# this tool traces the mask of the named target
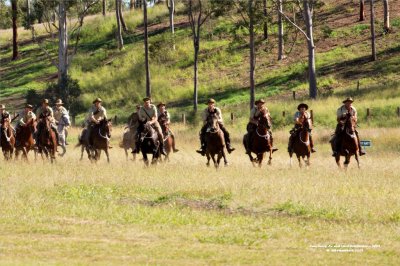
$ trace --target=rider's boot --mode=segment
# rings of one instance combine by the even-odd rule
[[[250,155],[251,153],[251,147],[250,149],[252,135],[250,134],[252,133],[248,133],[245,140],[246,142],[246,154]]]
[[[273,139],[271,131],[270,133],[271,139],[271,143],[272,153],[278,150],[278,148],[275,148],[273,144]]]
[[[203,156],[205,156],[205,153],[206,149],[205,144],[201,143],[201,145],[200,149],[199,149],[195,151]]]
[[[171,136],[173,141],[172,144],[173,152],[175,153],[179,151],[179,149],[176,149],[175,144],[175,137],[172,133]]]
[[[317,151],[314,149],[314,145],[312,136],[310,134],[310,144],[312,154],[313,153]]]
[[[160,151],[162,155],[167,156],[167,154],[165,150],[165,148],[163,142],[160,142]]]

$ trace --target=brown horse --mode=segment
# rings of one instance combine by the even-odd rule
[[[290,165],[292,165],[292,157],[293,153],[295,153],[299,163],[299,166],[302,167],[302,159],[303,159],[308,167],[310,164],[310,158],[311,152],[309,124],[308,119],[304,119],[302,125],[295,132],[293,137],[294,137],[292,145],[292,149],[289,153],[290,159]],[[307,157],[307,160],[305,160],[305,157]]]
[[[122,140],[119,144],[119,147],[124,149],[126,157],[126,160],[128,160],[129,155],[128,150],[130,149],[134,150],[136,142],[134,134],[136,128],[130,127],[125,127],[125,130],[123,134]],[[133,159],[135,162],[136,158],[136,153],[133,153]]]
[[[346,114],[346,119],[344,124],[344,128],[339,134],[341,135],[336,136],[336,140],[340,142],[340,148],[337,155],[335,157],[336,162],[339,167],[341,167],[340,160],[340,156],[345,156],[344,166],[346,170],[350,162],[350,158],[354,155],[357,162],[358,168],[360,168],[359,160],[358,155],[359,150],[358,141],[356,133],[356,121],[355,117],[350,114]]]
[[[161,123],[160,124],[163,133],[164,139],[164,148],[167,154],[164,159],[165,161],[169,161],[169,156],[172,152],[173,148],[173,139],[169,129],[169,125],[166,121]]]
[[[57,151],[57,144],[58,146],[56,132],[52,129],[50,116],[44,116],[42,117],[41,117],[37,127],[41,127],[40,134],[38,137],[38,141],[37,145],[38,147],[38,152],[42,154],[42,159],[43,157],[43,153],[48,159],[50,156],[50,160],[52,164],[56,159],[55,154]]]
[[[5,159],[6,160],[7,160],[11,159],[14,151],[15,145],[15,140],[14,131],[11,127],[10,122],[9,120],[3,117],[2,121],[1,122],[1,146]]]
[[[258,119],[258,124],[254,134],[250,141],[250,145],[249,150],[252,151],[248,154],[251,162],[252,162],[254,166],[257,161],[259,167],[261,167],[266,151],[269,155],[268,165],[272,164],[271,163],[272,157],[273,150],[272,152],[272,147],[271,136],[269,132],[270,123],[269,119],[267,115],[267,110],[262,108],[260,117]],[[246,133],[243,138],[243,143],[246,149],[247,142],[246,139],[250,136]],[[257,158],[253,158],[252,153],[256,153]]]
[[[85,148],[88,155],[89,160],[93,160],[97,161],[100,159],[101,151],[103,150],[107,157],[107,161],[110,162],[109,153],[109,146],[111,135],[112,130],[112,126],[111,119],[107,120],[108,119],[102,119],[100,123],[93,126],[90,136],[87,138],[86,134],[88,133],[87,129],[84,129],[79,139],[79,142],[76,147],[82,146],[81,153],[81,161],[83,157],[84,150]],[[87,141],[87,139],[91,139],[93,144],[91,147]]]
[[[36,158],[37,152],[35,148],[35,142],[33,137],[33,133],[35,130],[35,122],[32,118],[25,124],[17,127],[16,136],[15,157],[15,159],[18,159],[19,155],[19,154],[22,150],[22,155],[23,159],[29,160],[27,156],[30,150],[34,150],[35,152],[35,160]]]
[[[225,144],[224,135],[222,131],[219,126],[217,115],[213,114],[208,116],[207,121],[207,129],[205,137],[206,148],[207,166],[211,165],[210,164],[210,159],[212,159],[214,164],[215,168],[218,168],[220,163],[221,158],[223,158],[225,165],[229,165],[224,151]],[[214,157],[217,155],[217,158]]]

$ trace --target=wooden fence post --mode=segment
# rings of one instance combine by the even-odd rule
[[[397,107],[397,116],[400,117],[400,107]]]
[[[77,126],[76,125],[76,117],[74,114],[72,117],[72,122],[71,122],[73,127]]]
[[[231,120],[232,125],[234,121],[234,115],[232,112],[230,116]]]
[[[292,92],[293,96],[293,100],[296,100],[296,92],[294,91]]]
[[[313,110],[310,110],[310,118],[313,125],[314,123],[314,117]]]
[[[184,112],[182,115],[182,122],[185,126],[186,124],[186,117]]]
[[[357,86],[357,91],[359,91],[360,85],[360,81],[358,79]]]
[[[117,115],[115,115],[114,120],[114,124],[117,125]]]
[[[282,115],[285,119],[285,111],[282,111]]]
[[[371,118],[370,117],[370,108],[367,108],[367,119]]]

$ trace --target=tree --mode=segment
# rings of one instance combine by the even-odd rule
[[[130,0],[129,5],[129,9],[132,10],[135,8],[135,0]]]
[[[151,87],[150,78],[149,59],[149,53],[148,34],[148,28],[147,9],[147,0],[144,0],[143,3],[144,24],[144,34],[145,54],[145,59],[146,79],[146,95],[147,97],[151,97]]]
[[[174,39],[174,20],[175,4],[175,0],[167,0],[166,2],[168,10],[169,10],[169,15],[170,27],[173,39]],[[175,51],[175,40],[173,43],[173,48]]]
[[[314,7],[318,2],[314,0],[302,0],[303,4],[301,8],[300,1],[298,1],[298,5],[299,9],[303,11],[303,19],[305,24],[306,30],[305,31],[281,11],[278,11],[282,16],[302,33],[305,37],[307,41],[308,53],[308,66],[309,88],[309,96],[312,100],[317,98],[317,84],[316,77],[315,54],[315,47],[313,37],[313,13]]]
[[[107,2],[106,0],[102,0],[102,12],[103,16],[106,16]]]
[[[268,19],[267,4],[267,0],[263,0],[263,9],[264,19],[263,28],[264,40],[267,40],[268,38],[268,22],[267,17]]]
[[[122,0],[118,0],[119,2],[118,9],[119,7],[119,16],[122,28],[125,33],[128,32],[126,24],[123,17],[122,6]]]
[[[121,10],[119,6],[120,6],[120,1],[122,0],[115,0],[116,19],[117,21],[117,31],[116,36],[118,44],[118,49],[121,50],[123,49],[123,41],[122,34],[121,17],[120,12]]]
[[[384,14],[384,30],[387,34],[390,30],[389,13],[389,0],[383,0]]]
[[[365,5],[364,0],[360,0],[360,8],[359,17],[359,21],[364,21],[365,17]]]
[[[283,21],[282,17],[283,7],[282,1],[284,0],[279,0],[277,1],[278,5],[277,7],[278,9],[278,60],[280,60],[284,59],[284,51],[283,28]]]
[[[198,56],[200,48],[200,35],[202,26],[211,15],[214,12],[211,8],[210,3],[206,0],[187,0],[187,11],[189,22],[191,28],[193,41],[194,53],[194,76],[193,80],[194,82],[193,105],[194,111],[197,112],[198,106]]]
[[[18,40],[17,42],[18,34],[18,28],[17,24],[18,14],[17,0],[11,0],[12,17],[12,21],[13,39],[13,49],[12,60],[16,60],[18,57]]]
[[[377,59],[376,53],[375,36],[375,23],[374,0],[370,0],[370,14],[371,35],[371,39],[372,57],[372,61],[376,61]]]

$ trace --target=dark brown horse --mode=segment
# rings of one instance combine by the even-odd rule
[[[248,154],[251,162],[253,163],[253,165],[257,162],[259,167],[261,167],[266,151],[269,155],[268,165],[272,164],[271,163],[273,150],[272,152],[272,145],[271,136],[269,132],[270,123],[269,118],[267,115],[267,110],[262,108],[260,117],[258,119],[258,124],[256,129],[250,141],[250,145],[249,150],[252,151]],[[243,143],[246,149],[247,142],[246,139],[250,136],[246,133],[243,138]],[[252,153],[256,153],[257,158],[253,158]]]
[[[206,148],[207,166],[211,165],[210,164],[210,159],[212,159],[214,164],[215,168],[218,168],[220,163],[221,158],[223,158],[225,165],[229,165],[224,151],[225,144],[224,135],[221,129],[220,129],[217,116],[214,114],[210,114],[207,119],[207,128],[205,138]],[[217,158],[214,157],[217,156]]]
[[[341,142],[339,144],[340,150],[339,148],[338,153],[335,157],[336,162],[339,167],[341,167],[340,160],[340,156],[345,156],[344,166],[346,170],[350,162],[350,158],[354,155],[357,162],[358,168],[360,168],[359,160],[358,155],[359,149],[357,136],[355,131],[356,129],[356,121],[355,117],[350,114],[346,114],[346,119],[344,123],[344,128],[339,134],[341,135],[336,136],[337,140]]]
[[[310,164],[311,147],[310,142],[310,130],[309,132],[310,127],[309,124],[308,119],[303,119],[303,121],[302,125],[298,128],[297,129],[293,136],[292,149],[289,153],[290,159],[290,165],[292,165],[292,157],[293,153],[295,153],[299,163],[299,166],[302,167],[302,161],[303,159],[308,167]],[[307,160],[304,160],[306,156]]]
[[[27,156],[30,150],[34,150],[35,152],[35,158],[36,160],[36,155],[35,142],[33,137],[33,133],[35,130],[35,120],[31,119],[28,121],[23,125],[21,125],[17,127],[16,136],[15,157],[17,160],[21,151],[22,151],[22,157],[27,160],[29,160]]]
[[[81,161],[82,159],[85,148],[88,155],[89,160],[93,160],[97,161],[100,159],[101,151],[103,150],[107,157],[107,161],[110,162],[109,153],[109,147],[112,129],[111,119],[102,119],[99,124],[94,125],[91,131],[90,136],[86,137],[87,131],[88,133],[87,129],[84,129],[79,139],[79,142],[77,146],[82,146],[81,153]],[[91,138],[93,144],[92,146],[86,141]]]
[[[14,151],[15,145],[15,141],[14,131],[11,126],[9,120],[4,117],[3,118],[1,122],[1,146],[5,159],[6,160],[10,160],[12,157]]]
[[[52,164],[56,159],[55,154],[57,151],[57,137],[56,132],[52,129],[51,124],[51,120],[50,116],[47,115],[40,118],[40,120],[37,127],[41,127],[40,131],[40,135],[38,137],[38,142],[37,144],[38,148],[38,152],[42,154],[42,159],[43,157],[43,153],[48,159],[50,156],[50,160]]]
[[[138,131],[140,132],[139,139],[140,143],[140,147],[143,157],[143,159],[147,167],[149,165],[149,161],[147,155],[148,154],[152,154],[152,164],[157,164],[157,162],[160,158],[161,156],[160,145],[158,138],[157,132],[156,131],[152,126],[152,125],[148,123],[144,123],[140,122],[139,124]]]

